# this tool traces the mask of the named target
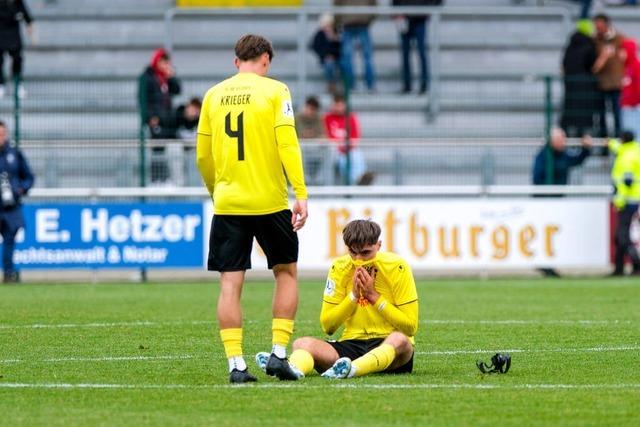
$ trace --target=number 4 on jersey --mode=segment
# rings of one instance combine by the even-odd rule
[[[236,125],[236,129],[235,131],[231,129],[231,113],[229,112],[225,118],[225,133],[231,138],[237,138],[238,144],[238,161],[244,161],[244,138],[243,115],[243,111],[238,115]]]

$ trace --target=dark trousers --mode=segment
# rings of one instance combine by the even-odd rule
[[[638,211],[638,205],[628,205],[617,212],[615,233],[614,237],[615,249],[615,274],[622,274],[624,270],[624,259],[626,255],[630,256],[635,273],[640,271],[640,258],[637,250],[631,239],[630,232],[631,225],[634,214]]]
[[[15,247],[15,237],[17,233],[22,226],[22,222],[19,218],[20,212],[13,210],[12,211],[3,213],[0,217],[0,233],[3,239],[2,264],[5,276],[14,272],[13,256]]]
[[[420,90],[424,92],[429,89],[429,75],[427,47],[427,26],[426,19],[412,19],[410,18],[408,22],[408,29],[406,33],[401,33],[403,88],[404,91],[410,91],[412,84],[412,76],[410,56],[412,41],[414,42],[417,50],[421,75],[420,86]]]
[[[4,68],[4,56],[7,52],[12,59],[12,76],[21,76],[22,72],[22,64],[23,62],[21,49],[12,49],[10,50],[0,50],[0,84],[3,85],[5,84]]]
[[[621,131],[621,118],[620,95],[620,90],[609,90],[605,91],[601,91],[601,101],[599,110],[600,132],[598,136],[603,137],[620,137]],[[606,113],[609,108],[613,114],[614,122],[614,132],[612,135],[608,130],[606,120]]]

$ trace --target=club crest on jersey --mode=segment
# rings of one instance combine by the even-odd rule
[[[294,114],[292,106],[291,101],[284,101],[283,104],[282,109],[283,115],[289,117],[293,118],[294,116]]]
[[[326,282],[326,284],[324,294],[331,297],[332,296],[334,295],[335,291],[336,284],[335,283],[333,280],[328,278]]]

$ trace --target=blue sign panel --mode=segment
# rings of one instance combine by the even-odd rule
[[[18,236],[14,260],[21,269],[38,268],[116,268],[147,267],[202,267],[204,247],[203,230],[203,203],[77,204],[60,204],[28,204],[24,206],[26,228],[23,236]]]

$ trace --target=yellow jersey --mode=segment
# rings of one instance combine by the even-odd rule
[[[418,326],[418,298],[415,282],[410,266],[399,255],[389,252],[378,252],[372,262],[366,263],[364,267],[369,271],[377,270],[374,285],[380,297],[374,305],[364,301],[359,302],[351,297],[356,266],[352,258],[348,255],[337,258],[331,266],[326,283],[320,319],[323,330],[331,335],[340,326],[344,324],[344,329],[339,340],[385,338],[392,332],[399,331],[408,336],[412,342]]]
[[[300,149],[295,131],[294,115],[290,93],[286,85],[275,80],[252,73],[241,72],[210,88],[204,96],[198,128],[197,151],[197,164],[206,186],[214,201],[214,213],[236,215],[258,215],[274,213],[288,208],[287,177],[291,184],[297,199],[307,199]]]

